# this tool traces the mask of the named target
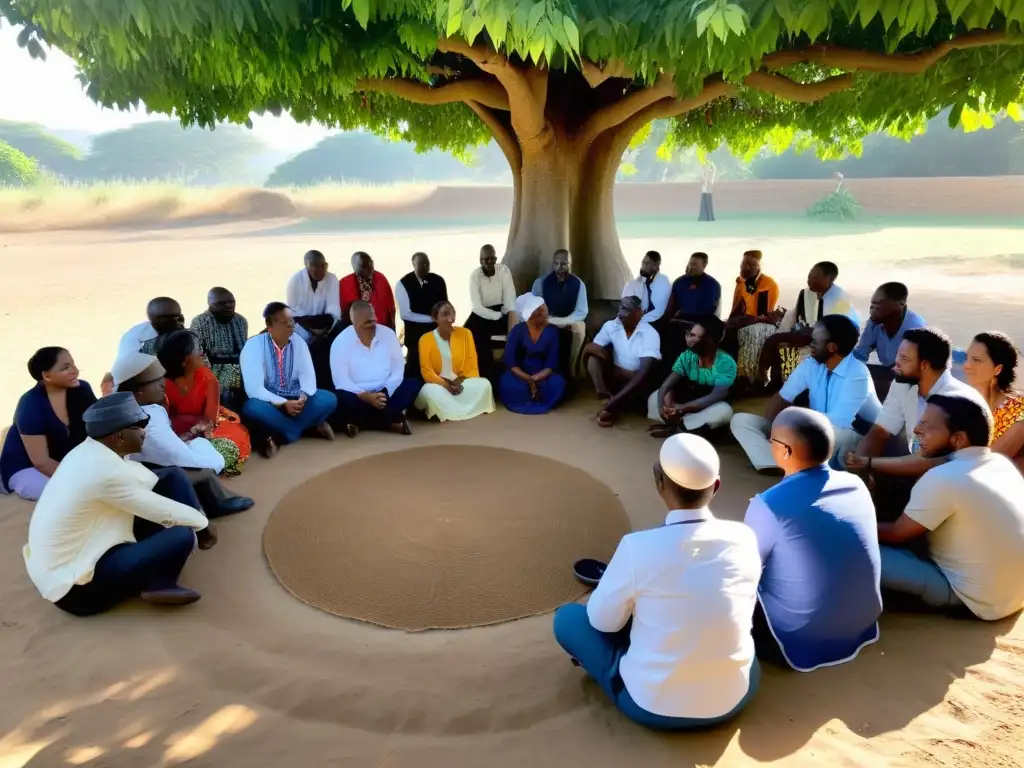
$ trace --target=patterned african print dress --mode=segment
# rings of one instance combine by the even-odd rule
[[[1001,406],[993,412],[994,427],[993,432],[993,442],[1001,437],[1015,424],[1024,420],[1024,396],[1018,395],[1007,395]]]
[[[206,415],[210,397],[219,397],[219,384],[211,370],[202,367],[194,373],[192,383],[184,390],[170,378],[166,382],[166,392],[168,411],[174,432],[186,440],[191,436],[198,436],[210,429],[211,425]],[[211,443],[225,459],[225,475],[239,474],[242,466],[251,453],[250,438],[238,415],[223,406],[218,406],[216,424],[212,425],[212,434],[208,435]]]

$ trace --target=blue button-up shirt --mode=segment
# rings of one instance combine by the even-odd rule
[[[859,342],[853,353],[856,358],[864,362],[868,361],[871,351],[875,351],[881,365],[892,367],[895,363],[898,349],[906,332],[912,329],[926,326],[926,322],[920,315],[907,308],[903,321],[896,334],[890,337],[881,324],[869,320],[864,329]]]
[[[868,421],[873,422],[880,408],[880,404],[875,394],[871,375],[864,363],[849,355],[831,372],[825,365],[809,357],[799,364],[785,383],[778,394],[790,404],[805,391],[809,392],[810,408],[825,415],[837,429],[851,429],[855,417],[859,414]]]

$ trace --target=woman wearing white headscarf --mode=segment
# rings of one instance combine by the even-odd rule
[[[548,310],[542,298],[531,293],[520,296],[516,301],[516,312],[525,322],[518,323],[509,331],[504,352],[504,362],[506,369],[499,383],[500,398],[509,410],[523,414],[545,414],[558,404],[565,394],[566,380],[556,372],[559,358],[559,334],[556,328],[548,324]]]

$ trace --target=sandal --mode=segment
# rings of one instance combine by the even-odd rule
[[[616,419],[615,415],[607,411],[601,411],[598,415],[597,420],[598,426],[604,428],[610,428],[614,426]]]
[[[678,428],[667,425],[662,425],[649,429],[649,433],[652,438],[661,439],[666,439],[678,433],[679,432]]]

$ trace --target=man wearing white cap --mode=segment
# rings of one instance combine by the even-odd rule
[[[572,603],[555,611],[554,632],[559,645],[597,682],[621,712],[638,723],[657,730],[676,731],[705,727],[724,722],[738,714],[754,695],[760,676],[751,629],[761,565],[753,532],[741,523],[716,519],[707,506],[719,488],[719,460],[714,448],[704,438],[682,433],[665,440],[654,468],[655,486],[669,510],[665,526],[624,536],[587,606]]]

